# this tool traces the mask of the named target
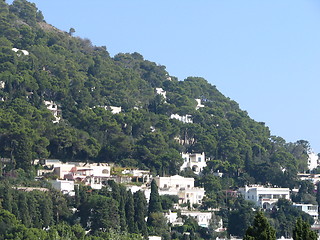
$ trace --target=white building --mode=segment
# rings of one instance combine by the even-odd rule
[[[59,191],[60,191],[64,194],[69,194],[67,195],[73,196],[75,195],[74,186],[74,181],[62,180],[58,180],[59,179],[55,180],[51,180],[50,182],[52,185],[52,187]]]
[[[183,216],[187,216],[191,217],[195,219],[199,226],[208,228],[208,227],[210,224],[212,217],[212,212],[191,211],[190,211],[181,211],[181,215]],[[173,226],[178,225],[183,225],[182,219],[178,217],[178,213],[169,211],[169,212],[165,214],[166,219],[167,217],[168,222],[172,224]]]
[[[202,200],[205,195],[205,193],[204,188],[194,187],[194,178],[187,178],[177,175],[173,175],[175,176],[167,177],[160,177],[158,176],[154,178],[156,182],[158,187],[159,195],[175,195],[179,197],[179,204],[190,204],[191,206],[194,204],[201,204]]]
[[[194,172],[194,173],[199,174],[203,169],[203,168],[207,166],[206,161],[205,154],[204,152],[202,153],[181,153],[181,155],[184,161],[181,167],[180,166],[180,171],[182,171],[187,168],[191,168]]]
[[[318,155],[313,152],[312,152],[308,154],[308,169],[311,170],[312,170],[318,167],[318,163],[319,159]]]
[[[160,240],[163,239],[159,236],[148,236],[148,240]]]
[[[243,188],[239,188],[239,192],[246,200],[254,202],[256,206],[266,209],[270,209],[275,205],[278,200],[278,199],[282,198],[290,200],[290,192],[289,188],[268,188],[258,185],[253,185],[251,186],[246,186]]]
[[[147,170],[131,169],[126,169],[122,171],[122,174],[129,175],[133,181],[136,180],[136,182],[140,182],[145,183],[149,182],[151,177],[150,173],[151,172]]]
[[[102,106],[98,105],[97,107],[100,107],[105,109],[106,110],[110,111],[114,114],[118,114],[121,113],[122,109],[121,105],[120,107],[112,106]],[[95,108],[95,107],[96,106],[92,107]]]
[[[6,88],[5,87],[5,82],[4,81],[0,81],[0,89]]]
[[[79,182],[83,182],[84,184],[89,186],[94,189],[101,189],[105,180],[106,181],[110,178],[111,167],[106,164],[98,164],[100,165],[92,164],[86,164],[82,166],[76,166],[72,168],[68,174],[64,175],[65,180],[66,179],[73,180]]]
[[[94,189],[101,189],[104,184],[104,182],[110,179],[111,173],[111,168],[108,164],[104,163],[98,163],[90,164],[78,162],[71,162],[63,163],[58,160],[53,160],[49,161],[45,161],[48,167],[52,168],[52,170],[38,171],[38,176],[49,173],[56,175],[60,180],[66,180],[78,182],[82,182],[84,184],[89,186]]]
[[[172,119],[176,119],[184,123],[193,123],[192,116],[192,115],[187,114],[183,116],[181,116],[177,114],[171,114],[170,118]]]
[[[23,56],[24,55],[28,56],[29,54],[30,53],[26,50],[21,50],[17,48],[12,48],[12,51],[16,52],[18,54],[16,55],[20,57],[22,52]]]
[[[315,220],[318,219],[318,205],[306,204],[301,204],[295,203],[294,202],[293,207],[295,207],[308,214],[314,218]]]
[[[156,94],[163,96],[163,97],[166,101],[166,91],[165,91],[161,88],[155,88]]]
[[[203,103],[202,105],[201,103],[201,99],[195,99],[197,103],[196,110],[197,110],[204,107]]]
[[[52,114],[54,116],[55,120],[53,120],[53,123],[58,123],[61,119],[61,110],[59,109],[57,104],[52,101],[44,101],[44,103],[46,107]]]
[[[312,182],[315,186],[320,180],[320,174],[313,174],[305,173],[307,174],[303,173],[299,173],[298,176],[301,180],[306,180]]]
[[[195,219],[199,226],[208,228],[212,218],[212,213],[210,212],[191,211],[181,211],[181,215],[189,216]]]
[[[113,114],[117,114],[121,113],[122,109],[120,105],[120,107],[113,106],[109,106],[110,109]]]

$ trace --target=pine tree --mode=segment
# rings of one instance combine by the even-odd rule
[[[276,240],[276,233],[274,229],[269,224],[266,218],[263,214],[263,213],[259,211],[256,215],[254,219],[253,225],[248,228],[243,239],[244,240]]]
[[[310,225],[306,222],[301,219],[301,217],[299,217],[296,223],[295,227],[293,231],[293,239],[296,240],[315,240],[317,239],[317,235],[316,232],[315,232],[310,229]]]

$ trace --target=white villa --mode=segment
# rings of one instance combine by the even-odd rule
[[[156,94],[163,96],[163,97],[166,101],[166,91],[165,91],[161,88],[155,88]]]
[[[308,154],[308,169],[311,170],[312,170],[318,167],[319,158],[318,155],[313,152],[312,152]]]
[[[53,119],[53,123],[59,123],[61,119],[61,110],[59,109],[57,104],[52,101],[44,101],[44,103],[47,109],[51,112],[55,119],[54,121]]]
[[[193,123],[192,116],[192,115],[187,114],[183,116],[181,116],[177,114],[171,114],[170,118],[172,119],[176,119],[184,123]]]
[[[156,182],[158,187],[159,195],[177,195],[179,198],[179,204],[188,203],[192,206],[194,204],[201,204],[202,200],[205,195],[205,193],[204,188],[194,187],[194,178],[187,178],[177,175],[173,175],[175,176],[167,177],[160,177],[158,176],[154,178]],[[146,195],[149,195],[147,191]]]
[[[6,88],[5,87],[5,82],[4,81],[0,81],[0,89]]]
[[[18,54],[16,55],[20,57],[22,52],[23,56],[24,55],[28,56],[29,54],[30,53],[26,50],[22,50],[17,48],[12,48],[12,52],[13,51]]]
[[[94,108],[99,107],[103,108],[108,111],[111,111],[113,115],[114,114],[118,114],[121,113],[122,109],[121,105],[120,107],[112,106],[103,106],[99,105],[97,106],[92,107]]]
[[[108,164],[104,163],[98,163],[90,164],[78,162],[71,162],[63,163],[58,160],[52,160],[48,162],[46,166],[53,168],[51,170],[42,170],[38,171],[38,176],[40,176],[47,173],[51,173],[57,176],[59,180],[67,180],[77,182],[81,182],[89,186],[94,189],[101,189],[104,182],[110,179],[111,174],[111,168]],[[63,183],[59,183],[60,185]]]
[[[266,209],[270,209],[275,205],[278,200],[278,199],[282,198],[290,200],[290,192],[289,188],[267,188],[263,186],[257,185],[254,185],[250,186],[246,186],[243,188],[239,188],[239,193],[247,200],[254,202],[256,206]]]
[[[314,220],[317,220],[319,215],[318,212],[318,205],[306,204],[301,204],[295,203],[294,202],[293,207],[295,207],[308,214],[314,218]]]
[[[181,167],[180,166],[180,171],[182,171],[185,169],[189,167],[190,168],[194,171],[195,174],[199,174],[203,169],[203,168],[207,166],[206,161],[205,154],[204,152],[202,153],[181,153],[182,159],[183,157],[184,161]]]
[[[195,219],[199,226],[208,228],[210,224],[212,217],[212,212],[191,211],[189,211],[183,210],[181,213],[182,216],[189,216]],[[181,218],[179,218],[177,212],[173,212],[169,211],[169,212],[165,214],[166,219],[167,217],[168,222],[172,224],[173,226],[178,225],[183,225],[183,222]],[[222,228],[222,221],[220,221],[219,224],[219,228]]]
[[[196,110],[200,109],[201,108],[206,107],[202,104],[201,103],[201,99],[195,99],[197,103]]]
[[[49,181],[52,185],[52,187],[59,191],[60,191],[64,194],[67,194],[71,196],[75,196],[75,192],[74,187],[75,186],[74,181],[65,180],[61,180],[58,179]]]

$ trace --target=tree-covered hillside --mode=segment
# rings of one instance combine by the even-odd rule
[[[203,152],[211,159],[199,183],[205,186],[208,192],[227,187],[249,183],[269,183],[280,186],[294,186],[296,171],[306,170],[308,142],[287,143],[280,137],[271,136],[268,128],[261,122],[257,122],[250,118],[247,112],[240,109],[237,103],[226,97],[203,78],[193,77],[180,81],[166,71],[165,67],[146,60],[138,53],[121,53],[111,58],[104,46],[93,46],[90,40],[72,36],[73,30],[69,33],[61,31],[46,23],[42,14],[35,5],[23,0],[16,0],[10,5],[2,0],[0,6],[0,157],[11,159],[3,171],[7,173],[14,169],[33,170],[32,161],[37,158],[55,158],[77,161],[111,162],[121,165],[150,169],[154,174],[169,175],[178,173],[182,160],[179,152]],[[59,123],[53,123],[54,117],[46,107],[43,101],[53,101],[61,111],[62,118]],[[185,123],[169,117],[173,114],[191,115],[193,123]],[[210,173],[218,171],[225,173],[226,181],[217,183]],[[121,107],[121,112],[115,115],[107,108],[111,106]],[[166,99],[155,92],[155,88],[162,88],[166,93]],[[195,99],[200,99],[204,107],[196,109],[197,103]]]

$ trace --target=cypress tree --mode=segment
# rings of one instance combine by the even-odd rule
[[[293,239],[296,240],[315,240],[317,239],[317,235],[316,232],[315,232],[310,229],[310,225],[306,222],[301,219],[301,217],[299,217],[296,223],[295,227],[293,231]]]
[[[158,187],[154,179],[153,179],[151,183],[151,190],[149,202],[148,213],[148,217],[151,213],[162,212],[161,202],[160,197],[158,191]]]
[[[4,209],[12,213],[12,200],[13,202],[12,191],[11,187],[6,181],[5,184],[3,186],[3,198],[2,205],[3,209]]]
[[[125,207],[126,201],[126,197],[127,193],[126,192],[126,188],[123,186],[119,186],[119,192],[120,194],[119,203],[118,207],[119,205],[120,222],[120,228],[123,232],[127,231],[126,214]]]
[[[135,213],[134,208],[134,202],[133,197],[130,189],[128,192],[127,190],[127,195],[125,207],[126,216],[126,220],[128,228],[128,232],[131,233],[136,233],[137,231],[137,226],[135,221],[134,218]]]
[[[269,224],[266,218],[263,214],[263,213],[259,211],[256,215],[254,219],[253,225],[248,228],[243,239],[244,240],[276,240],[276,233],[274,229]]]
[[[24,192],[19,192],[18,208],[19,208],[20,215],[20,219],[22,222],[26,227],[30,227],[31,225],[31,218],[30,220],[29,210],[27,202],[26,193]]]
[[[145,219],[147,211],[146,205],[147,207],[147,202],[144,193],[140,191],[136,192],[133,196],[134,198],[134,212],[135,210],[134,220],[137,225],[138,230],[142,235],[146,237],[148,234],[147,228],[145,220]]]

